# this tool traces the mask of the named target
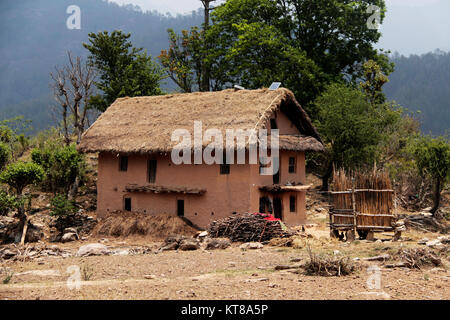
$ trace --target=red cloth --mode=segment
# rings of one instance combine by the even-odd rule
[[[281,221],[281,219],[277,218],[276,219],[273,215],[265,213],[254,213],[254,215],[258,215],[263,217],[265,220],[272,221]]]

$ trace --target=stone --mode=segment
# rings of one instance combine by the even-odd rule
[[[291,266],[285,265],[278,265],[274,267],[274,270],[287,270],[292,268]]]
[[[240,244],[240,249],[245,250],[249,249],[252,250],[259,249],[263,248],[263,245],[261,243],[257,242],[248,242],[250,243],[245,243],[241,245]]]
[[[78,232],[76,228],[70,227],[69,228],[65,228],[64,231],[64,233],[73,233],[78,234]]]
[[[208,236],[208,232],[207,231],[203,231],[198,234],[198,238],[204,238]]]
[[[206,250],[223,249],[225,249],[231,246],[231,242],[229,239],[225,238],[222,238],[218,239],[210,239],[207,241]]]
[[[372,257],[364,258],[365,261],[385,261],[390,259],[392,257],[388,254],[384,254],[382,255],[374,256]]]
[[[427,242],[426,241],[426,246],[431,247],[435,247],[442,246],[442,242],[440,240],[436,239],[437,240],[431,240]]]
[[[108,255],[110,252],[106,246],[102,244],[98,243],[92,243],[80,247],[77,253],[78,256],[83,256],[102,255]]]
[[[194,239],[185,239],[180,242],[178,249],[183,251],[187,251],[196,250],[200,248],[199,243]]]
[[[64,243],[78,240],[78,235],[75,233],[66,233],[62,236],[61,241],[62,242]]]
[[[438,240],[443,244],[449,244],[450,242],[450,237],[448,236],[440,236],[436,239]]]
[[[156,276],[154,275],[144,275],[145,280],[146,279],[150,279],[148,280],[152,279],[156,279]]]
[[[179,245],[178,244],[177,242],[171,242],[160,248],[161,251],[164,251],[177,250]]]

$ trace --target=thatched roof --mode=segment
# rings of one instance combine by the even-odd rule
[[[194,121],[202,121],[204,131],[210,128],[222,130],[225,137],[225,129],[261,129],[266,127],[267,121],[276,110],[281,110],[295,125],[304,138],[292,138],[287,145],[294,150],[308,150],[319,151],[323,148],[318,134],[304,110],[299,105],[291,91],[284,88],[271,91],[267,89],[251,90],[238,90],[230,89],[217,92],[200,92],[159,96],[124,98],[117,99],[97,120],[84,134],[78,148],[82,152],[148,153],[155,152],[170,152],[177,143],[171,141],[172,132],[177,129],[187,129],[193,137]]]

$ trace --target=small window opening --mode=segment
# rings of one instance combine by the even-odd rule
[[[222,175],[226,174],[230,174],[230,164],[227,164],[226,153],[227,152],[224,152],[223,157],[223,164],[220,164],[220,174]]]
[[[122,171],[127,171],[128,167],[128,156],[120,156],[119,159],[119,170]]]
[[[271,130],[273,130],[278,129],[276,121],[276,119],[272,118],[271,120],[270,118],[270,122]]]
[[[290,196],[290,212],[296,212],[296,197],[294,196]]]
[[[296,158],[294,157],[289,157],[289,173],[296,173]]]
[[[127,211],[131,211],[132,209],[131,202],[131,198],[125,198],[124,201],[124,210]]]
[[[157,162],[158,161],[153,159],[148,161],[148,179],[149,183],[155,183],[156,179]]]
[[[177,200],[177,215],[181,217],[185,216],[184,215],[184,200]]]

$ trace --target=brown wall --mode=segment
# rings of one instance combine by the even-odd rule
[[[170,160],[170,155],[155,155],[151,156],[139,155],[129,155],[127,172],[119,171],[119,156],[102,152],[99,156],[98,175],[98,213],[100,217],[113,211],[124,209],[124,198],[129,196],[132,200],[132,211],[153,214],[163,213],[177,215],[177,200],[185,200],[185,217],[201,227],[206,227],[210,221],[228,216],[234,212],[240,213],[247,212],[259,212],[259,199],[262,194],[259,190],[259,186],[272,184],[272,176],[259,176],[259,165],[231,165],[230,175],[221,175],[219,165],[174,165]],[[206,194],[200,195],[139,193],[135,192],[129,193],[125,191],[125,186],[129,184],[148,185],[147,176],[147,159],[157,159],[157,169],[155,185],[179,187],[194,187],[206,189]],[[285,183],[289,181],[304,182],[304,153],[282,152],[280,156],[281,168],[280,182]],[[297,210],[295,214],[289,212],[289,193],[276,194],[282,197],[283,209],[283,219],[290,224],[300,224],[305,222],[304,203],[304,192],[297,192]],[[288,156],[297,156],[297,174],[288,174]]]
[[[270,185],[274,182],[272,176],[263,176],[259,174],[259,165],[241,165],[235,164],[231,166],[229,175],[220,175],[220,165],[175,165],[171,162],[170,154],[136,155],[128,155],[128,168],[126,172],[119,171],[119,154],[100,153],[98,164],[98,213],[100,217],[106,215],[110,212],[124,209],[124,198],[129,196],[132,200],[132,211],[153,214],[163,213],[173,215],[177,215],[177,200],[184,200],[184,216],[201,227],[206,227],[210,221],[226,217],[233,213],[254,212],[259,212],[259,198],[264,195],[258,188],[263,185]],[[125,186],[129,184],[148,185],[147,174],[147,163],[149,159],[157,159],[157,169],[155,185],[169,187],[179,187],[202,188],[206,189],[206,193],[201,195],[138,193],[125,193]],[[287,152],[280,152],[280,183],[295,182],[305,183],[305,156],[303,152]],[[305,192],[270,194],[268,198],[281,197],[283,210],[283,219],[286,223],[294,225],[305,223]],[[281,134],[297,134],[298,131],[284,114],[277,112],[276,121]],[[296,156],[296,174],[288,173],[288,161],[291,156]],[[297,196],[296,212],[290,212],[289,207],[289,195]]]

